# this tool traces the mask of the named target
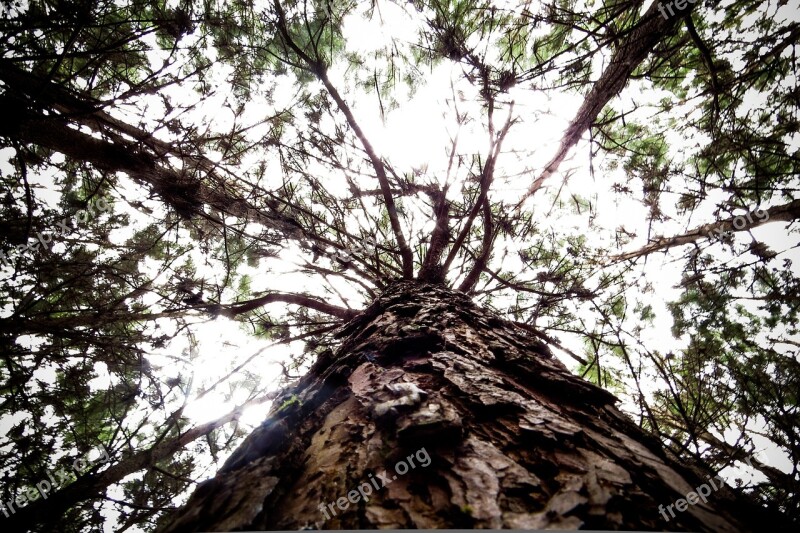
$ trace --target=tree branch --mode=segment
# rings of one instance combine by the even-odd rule
[[[716,120],[720,112],[719,96],[722,92],[719,83],[717,72],[711,52],[705,44],[697,31],[690,15],[685,18],[685,23],[687,31],[700,52],[709,74],[711,82],[711,89],[713,101],[714,116]]]
[[[16,512],[3,522],[9,530],[31,530],[35,524],[42,524],[61,516],[66,510],[80,502],[93,498],[111,485],[120,481],[128,475],[150,467],[180,451],[188,444],[198,439],[238,418],[245,409],[271,400],[274,395],[268,394],[244,403],[225,415],[208,423],[197,426],[170,440],[160,442],[149,448],[117,462],[102,472],[83,475],[72,483],[50,494],[47,499],[40,499],[30,502],[26,507],[18,507]]]
[[[295,44],[289,33],[286,23],[285,14],[279,2],[275,0],[275,5],[279,20],[278,27],[285,44],[291,48],[307,65],[323,84],[328,92],[344,115],[349,125],[361,143],[375,171],[388,213],[392,229],[400,249],[403,277],[408,280],[413,278],[413,254],[403,234],[387,175],[383,163],[377,154],[356,120],[351,110],[328,78],[326,67],[321,59],[313,59]]]
[[[447,244],[449,233],[449,205],[446,199],[446,189],[430,193],[431,198],[434,200],[434,212],[436,220],[434,229],[431,235],[430,245],[424,258],[422,266],[419,273],[419,279],[424,281],[431,280],[436,277],[436,271],[440,266],[441,259]]]
[[[544,181],[555,173],[568,154],[569,150],[579,142],[584,132],[590,127],[607,103],[623,89],[632,73],[646,58],[655,45],[671,32],[675,28],[680,17],[663,18],[658,10],[659,2],[655,1],[642,17],[637,28],[631,31],[614,54],[608,67],[592,87],[564,135],[556,153],[517,205],[515,209],[519,210],[524,201],[542,187]],[[688,16],[695,5],[690,4],[684,13]]]
[[[281,302],[297,305],[311,309],[345,320],[349,320],[358,314],[358,311],[348,309],[336,306],[316,299],[310,296],[286,293],[270,293],[255,299],[225,306],[220,310],[220,314],[229,318],[233,318],[238,315],[248,312],[268,304],[276,302]]]
[[[488,198],[484,198],[483,207],[484,233],[481,247],[481,251],[472,269],[457,290],[467,293],[472,293],[480,277],[480,275],[485,269],[491,256],[492,248],[495,236],[493,220]]]
[[[681,235],[665,238],[659,238],[637,250],[616,255],[611,257],[608,264],[615,262],[637,258],[657,251],[695,242],[701,239],[706,238],[714,232],[720,234],[726,231],[740,232],[754,228],[769,222],[780,221],[792,221],[800,218],[800,198],[789,203],[771,207],[760,212],[764,212],[768,215],[763,218],[756,216],[757,210],[751,212],[746,215],[739,215],[697,227]],[[738,216],[747,220],[747,225],[738,230],[732,223]]]
[[[486,164],[481,175],[480,189],[480,193],[469,214],[467,221],[455,241],[444,263],[443,267],[445,271],[448,269],[464,242],[470,231],[473,223],[487,198],[488,194],[494,175],[494,169],[505,137],[514,121],[512,117],[514,105],[513,101],[510,105],[507,119],[495,142],[493,134],[494,133],[492,124],[491,113],[492,106],[490,104],[490,115],[489,119],[491,140],[489,154]]]

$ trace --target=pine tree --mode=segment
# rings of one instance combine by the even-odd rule
[[[0,156],[2,160],[0,368],[3,464],[0,521],[15,529],[85,531],[113,523],[114,528],[175,531],[320,527],[572,527],[732,531],[796,525],[800,510],[798,470],[798,280],[792,264],[798,207],[798,95],[792,81],[800,26],[781,3],[737,1],[724,7],[694,3],[665,17],[661,2],[503,4],[471,1],[391,2],[94,2],[73,0],[3,5],[0,69]],[[380,138],[420,100],[447,85],[438,107],[448,139],[424,160]],[[243,345],[259,346],[252,355],[214,354],[195,335],[238,323]],[[101,445],[110,457],[38,498],[32,487]],[[253,366],[269,349],[292,346],[278,390]],[[195,402],[213,397],[230,404],[228,412],[202,425],[187,415]],[[392,143],[425,149],[436,117],[425,117]],[[265,423],[252,430],[239,420],[246,408],[268,402]],[[194,373],[212,359],[220,370],[210,381],[195,382]],[[701,486],[713,487],[700,503],[675,504]]]

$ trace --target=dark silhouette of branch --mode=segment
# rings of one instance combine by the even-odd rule
[[[236,316],[253,310],[273,302],[281,302],[298,305],[346,320],[349,320],[358,314],[358,311],[340,307],[321,301],[309,296],[285,293],[272,293],[244,302],[221,306],[220,315],[232,318]]]
[[[787,203],[762,210],[767,216],[763,218],[756,216],[757,210],[744,215],[735,216],[722,220],[702,225],[691,230],[681,235],[665,238],[658,238],[640,249],[612,256],[609,262],[617,262],[641,257],[657,251],[695,242],[701,239],[706,238],[714,232],[719,233],[730,231],[736,232],[745,231],[769,222],[780,221],[792,221],[800,218],[800,199]],[[745,218],[747,225],[739,229],[733,225],[733,221],[739,217]]]
[[[485,198],[483,204],[484,233],[480,252],[472,269],[457,290],[467,293],[472,293],[480,277],[480,275],[485,269],[491,256],[495,235],[491,209],[488,198]]]
[[[39,499],[30,502],[27,506],[17,508],[16,512],[9,517],[4,519],[3,523],[9,531],[30,529],[37,524],[42,524],[59,517],[68,509],[80,502],[94,498],[109,486],[120,481],[128,475],[153,466],[185,448],[188,444],[237,419],[246,408],[260,404],[273,399],[274,394],[268,394],[248,401],[216,420],[194,427],[176,438],[160,441],[151,447],[124,459],[101,472],[84,475],[73,482],[50,494],[47,499]]]
[[[375,171],[388,213],[391,226],[399,247],[404,279],[413,279],[413,254],[403,234],[384,164],[377,154],[356,120],[350,108],[330,81],[327,75],[327,69],[322,59],[309,57],[294,41],[288,31],[284,10],[277,0],[274,3],[278,17],[278,29],[286,45],[290,47],[307,65],[308,69],[318,77],[343,114],[354,133],[361,143]]]
[[[491,125],[491,113],[494,103],[490,101],[490,114],[489,118],[490,128],[490,145],[489,156],[481,174],[480,191],[479,195],[469,214],[467,221],[462,230],[456,239],[443,265],[445,271],[449,268],[468,235],[475,219],[483,206],[484,201],[486,201],[489,189],[493,180],[495,166],[500,153],[503,141],[514,121],[512,117],[514,105],[512,101],[510,105],[508,115],[506,122],[495,140],[493,128]],[[484,228],[487,231],[491,228]]]
[[[229,187],[212,187],[164,164],[168,155],[180,158],[203,172],[214,186],[226,182],[218,173],[221,167],[196,151],[189,153],[179,146],[158,139],[150,133],[108,115],[96,100],[21,70],[10,62],[0,60],[0,79],[24,97],[0,97],[3,107],[13,111],[0,126],[0,133],[15,135],[22,140],[55,150],[78,160],[88,161],[100,169],[125,172],[138,182],[149,186],[177,212],[187,218],[194,216],[204,218],[219,226],[224,226],[223,221],[202,207],[208,206],[225,215],[250,220],[281,231],[284,236],[309,239],[341,251],[341,245],[301,225],[297,217],[304,215],[324,224],[318,217],[296,205],[291,205],[291,215],[279,209],[280,200],[263,191],[276,208],[256,207],[249,201],[234,194]],[[87,127],[108,139],[100,139],[68,126],[68,122]],[[47,116],[34,109],[42,108],[56,110],[59,114]],[[330,258],[332,254],[321,248],[321,254]]]
[[[719,82],[717,71],[715,67],[713,57],[710,50],[703,41],[700,35],[699,35],[693,22],[691,16],[686,16],[685,21],[686,29],[692,40],[700,52],[710,77],[715,121],[720,112],[719,96],[722,92]]]
[[[542,187],[544,181],[556,172],[571,148],[577,144],[585,131],[590,127],[607,103],[623,89],[635,69],[642,63],[653,48],[675,29],[681,17],[671,17],[664,19],[658,11],[659,2],[654,2],[641,19],[637,28],[626,37],[614,54],[608,66],[586,96],[583,103],[567,129],[554,156],[528,190],[515,208],[520,209],[523,202]],[[694,5],[690,3],[684,13],[688,16]]]

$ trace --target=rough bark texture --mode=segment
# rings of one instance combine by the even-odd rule
[[[317,361],[306,377],[277,400],[269,419],[248,437],[214,479],[202,484],[184,507],[176,512],[164,532],[323,528],[559,528],[656,529],[735,532],[770,526],[765,513],[724,486],[667,522],[659,512],[659,505],[670,505],[705,482],[709,473],[674,462],[660,447],[614,407],[615,397],[571,374],[538,339],[474,305],[466,296],[439,286],[400,282],[390,287],[376,302],[342,329],[344,343],[335,355],[329,352]],[[354,503],[347,502],[348,494],[369,483],[380,489]],[[395,466],[400,461],[416,465],[405,473]],[[430,460],[428,467],[420,451],[422,447]]]

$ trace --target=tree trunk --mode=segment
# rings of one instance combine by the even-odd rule
[[[172,516],[164,532],[338,528],[550,528],[657,529],[735,532],[781,524],[716,479],[707,503],[699,501],[682,512],[665,508],[710,480],[713,474],[679,464],[614,406],[615,397],[571,374],[539,339],[475,306],[468,297],[440,286],[405,281],[396,283],[340,332],[345,341],[335,355],[327,351],[298,384],[278,397],[269,419],[250,435],[214,478],[200,485],[188,502]]]

